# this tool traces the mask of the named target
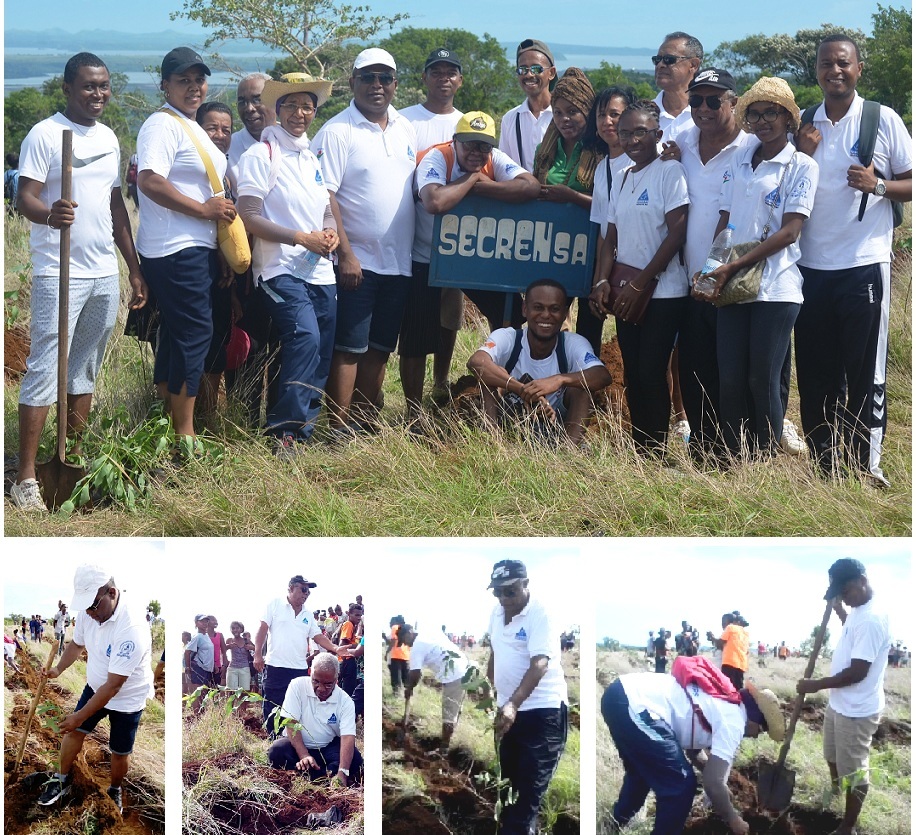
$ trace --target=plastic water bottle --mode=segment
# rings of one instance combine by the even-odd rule
[[[695,283],[695,290],[704,295],[712,295],[716,284],[715,280],[705,277],[710,273],[730,260],[733,246],[732,235],[735,227],[729,223],[715,238],[706,261]]]
[[[292,275],[303,280],[307,280],[314,271],[321,257],[318,253],[305,249],[302,253],[295,256],[290,265]]]

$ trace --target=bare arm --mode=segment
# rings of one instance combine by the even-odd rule
[[[592,291],[589,297],[589,301],[594,313],[602,318],[613,313],[610,302],[611,298],[611,289],[609,285],[610,276],[616,259],[617,241],[617,229],[615,224],[609,223],[605,237],[599,237],[598,252],[592,286]]]
[[[74,210],[78,204],[72,201],[60,200],[55,201],[51,206],[46,206],[41,198],[41,193],[44,183],[20,176],[17,198],[17,207],[20,213],[33,223],[40,225],[46,225],[57,230],[66,225],[72,225],[75,220],[75,214]]]
[[[541,185],[539,191],[540,199],[557,203],[568,203],[579,206],[587,210],[591,209],[592,198],[590,194],[579,192],[566,185],[558,184],[556,185]]]
[[[852,658],[848,667],[835,675],[819,679],[804,679],[797,682],[796,691],[803,694],[815,693],[822,690],[848,687],[856,684],[865,679],[871,666],[871,662],[861,659]]]
[[[327,258],[337,247],[337,235],[329,236],[328,231],[335,232],[336,224],[329,206],[324,219],[325,229],[321,231],[316,230],[306,231],[285,228],[264,217],[262,213],[263,207],[263,199],[253,196],[241,196],[238,202],[238,210],[249,233],[263,240],[294,246],[300,246]]]
[[[541,185],[533,175],[525,172],[510,180],[498,182],[485,178],[480,178],[473,188],[472,193],[476,196],[480,196],[499,200],[503,202],[520,203],[536,199],[540,195]]]
[[[199,219],[211,221],[232,221],[236,215],[235,205],[228,198],[215,196],[202,203],[184,195],[164,177],[146,168],[138,173],[138,188],[149,199],[167,209]]]
[[[427,184],[419,191],[419,197],[424,209],[431,214],[441,214],[453,208],[472,191],[477,183],[486,178],[478,172],[465,174],[453,181],[445,185],[434,183]]]
[[[341,735],[339,770],[337,776],[344,785],[348,785],[350,781],[350,777],[342,772],[345,770],[349,771],[353,759],[355,748],[355,735]]]
[[[317,644],[329,652],[336,654],[338,653],[340,648],[336,645],[324,634],[320,634],[311,639]]]
[[[117,695],[128,676],[109,673],[105,682],[93,695],[81,709],[66,717],[60,724],[61,731],[65,733],[76,730],[85,720],[104,707]]]
[[[727,786],[727,779],[730,766],[728,762],[718,757],[710,755],[703,769],[703,786],[712,804],[714,812],[728,823],[733,832],[748,832],[747,825],[742,819],[740,813],[733,807],[731,795]]]
[[[112,217],[114,242],[126,262],[128,269],[128,279],[132,292],[132,296],[128,304],[129,309],[140,309],[146,304],[148,290],[141,272],[138,258],[133,239],[129,216],[120,188],[113,188],[111,192],[110,208]]]
[[[254,657],[254,662],[255,669],[259,672],[263,672],[265,665],[264,659],[262,651],[268,632],[268,626],[265,621],[261,621],[255,638]]]
[[[531,657],[529,666],[517,688],[500,710],[496,718],[494,725],[497,736],[500,737],[506,733],[514,722],[519,708],[531,694],[547,671],[549,662],[548,656],[543,655]]]
[[[336,228],[339,241],[337,248],[338,264],[338,281],[341,288],[347,290],[357,288],[362,281],[362,272],[360,263],[352,251],[346,231],[342,222],[338,203],[334,192],[329,192],[330,198],[330,207],[336,224]]]

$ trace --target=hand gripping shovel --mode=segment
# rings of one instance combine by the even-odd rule
[[[776,812],[781,812],[788,808],[791,801],[795,783],[796,772],[784,767],[793,735],[805,701],[805,694],[798,694],[795,705],[780,753],[775,764],[762,764],[759,771],[758,788],[758,802],[765,809]],[[832,609],[832,602],[828,600],[822,622],[816,635],[814,644],[804,676],[806,680],[811,677],[822,646],[823,640]]]
[[[57,509],[70,498],[77,482],[85,475],[84,468],[66,463],[68,356],[69,278],[71,227],[65,224],[60,231],[60,262],[58,328],[57,425],[57,454],[48,461],[37,465],[36,470],[45,503],[50,509]],[[64,130],[62,136],[62,172],[61,199],[69,201],[72,195],[72,131]]]
[[[32,701],[26,723],[19,746],[15,762],[12,773],[15,774],[18,770],[23,758],[25,748],[32,721],[43,692],[47,679],[42,677]],[[44,670],[47,673],[50,669],[59,649],[59,643],[55,643],[52,647],[45,665]]]

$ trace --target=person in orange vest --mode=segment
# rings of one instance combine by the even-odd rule
[[[390,620],[391,633],[388,642],[389,646],[388,655],[392,689],[395,695],[399,693],[402,686],[406,687],[408,683],[409,671],[410,648],[405,644],[401,644],[398,638],[398,629],[406,623],[402,615],[397,615]]]

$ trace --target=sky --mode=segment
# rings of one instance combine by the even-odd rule
[[[555,4],[539,0],[525,4],[493,3],[488,0],[466,0],[434,6],[422,0],[375,0],[369,4],[372,14],[409,13],[406,25],[425,28],[461,28],[479,35],[488,33],[501,41],[515,41],[530,36],[552,43],[656,48],[667,30],[682,29],[699,38],[708,52],[722,42],[757,33],[794,32],[828,23],[858,28],[870,35],[876,3],[857,0],[816,0],[806,3],[789,0],[750,3],[704,4],[658,0],[648,7],[635,6],[632,14],[611,15],[605,0],[581,0],[566,13],[557,14]],[[42,0],[40,20],[29,3],[5,3],[5,27],[32,30],[56,28],[72,31],[102,29],[140,33],[172,29],[185,35],[191,45],[198,45],[204,39],[194,40],[201,30],[187,21],[171,21],[168,13],[182,9],[182,0],[154,0],[126,5],[120,0],[92,0],[76,3],[71,0]],[[520,18],[519,9],[524,10],[524,21]]]
[[[769,645],[783,640],[795,647],[823,620],[829,566],[836,560],[848,556],[863,561],[877,601],[890,615],[892,635],[911,647],[916,639],[912,614],[912,544],[910,540],[795,540],[698,542],[682,540],[643,540],[638,543],[639,560],[618,561],[613,570],[614,583],[599,584],[596,605],[596,635],[599,642],[607,635],[629,645],[644,645],[649,630],[670,629],[673,636],[684,618],[698,629],[703,639],[710,628],[718,638],[721,633],[721,614],[738,609],[748,622],[753,646],[760,639]],[[839,620],[834,615],[828,625],[833,646],[840,633]],[[620,588],[629,589],[631,593],[619,594]]]

